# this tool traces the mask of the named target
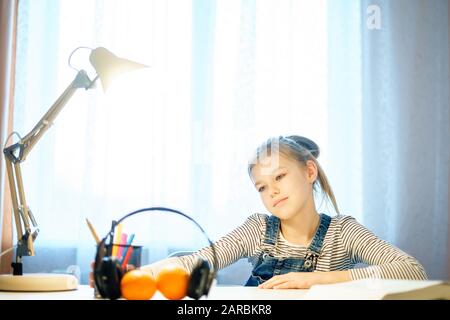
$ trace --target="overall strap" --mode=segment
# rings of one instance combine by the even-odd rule
[[[320,253],[323,243],[326,234],[332,219],[331,217],[327,215],[322,213],[321,215],[320,213],[320,222],[319,226],[311,243],[308,249],[318,254]]]
[[[272,245],[275,245],[278,235],[280,224],[280,219],[273,215],[270,215],[266,220],[266,230],[264,239],[264,243]]]

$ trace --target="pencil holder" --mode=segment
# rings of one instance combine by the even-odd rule
[[[113,252],[112,248],[115,247],[117,254],[116,256],[123,265],[131,265],[137,268],[141,267],[142,251],[142,246],[131,245],[121,244],[107,244],[106,247],[108,253]]]

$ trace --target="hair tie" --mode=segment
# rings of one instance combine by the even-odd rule
[[[303,148],[307,150],[316,158],[320,155],[320,151],[319,148],[316,143],[315,143],[311,140],[305,137],[298,136],[292,137],[293,136],[286,137],[280,136],[280,140],[284,139],[285,140],[290,141],[296,145]]]

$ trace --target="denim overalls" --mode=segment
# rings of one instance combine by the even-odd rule
[[[252,273],[245,286],[257,286],[276,275],[289,273],[290,272],[311,272],[315,269],[318,257],[319,257],[324,239],[331,221],[331,217],[324,214],[320,214],[320,223],[318,228],[304,258],[286,258],[278,259],[274,257],[268,252],[263,250],[260,255],[257,262],[254,266]],[[264,243],[272,247],[276,246],[276,242],[280,228],[280,219],[272,215],[268,218],[267,223]]]

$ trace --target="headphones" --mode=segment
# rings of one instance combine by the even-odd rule
[[[151,207],[149,208],[140,209],[125,215],[119,221],[113,222],[110,232],[98,243],[94,267],[94,283],[102,298],[116,299],[121,297],[120,283],[122,278],[126,271],[122,267],[118,258],[112,255],[113,240],[115,227],[124,220],[129,217],[142,212],[159,211],[171,212],[182,216],[193,222],[201,231],[208,241],[213,253],[213,268],[211,269],[209,262],[203,259],[200,259],[190,274],[187,291],[187,296],[197,300],[204,295],[207,296],[211,287],[211,285],[216,276],[217,257],[214,245],[200,225],[192,218],[181,212],[173,209],[162,207]],[[109,240],[108,244],[105,243]]]

